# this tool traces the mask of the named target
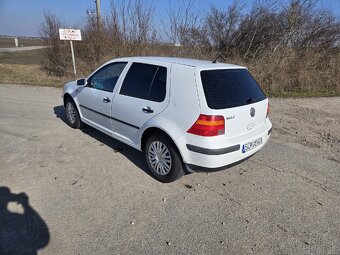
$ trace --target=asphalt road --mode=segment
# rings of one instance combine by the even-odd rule
[[[26,47],[22,47],[14,48],[16,47],[8,48],[0,48],[0,52],[11,52],[20,51],[33,50],[40,49],[48,47],[49,46],[28,46]]]
[[[74,130],[67,126],[60,96],[61,89],[0,84],[0,253],[13,252],[20,255],[20,249],[33,252],[39,250],[39,254],[340,254],[340,162],[318,154],[317,150],[274,135],[262,150],[246,162],[222,172],[191,174],[172,184],[161,184],[148,175],[142,154],[88,127],[82,130]],[[271,114],[275,117],[276,107],[272,102]]]

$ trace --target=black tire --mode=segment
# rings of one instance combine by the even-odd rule
[[[78,129],[82,127],[82,124],[78,110],[72,98],[67,97],[65,100],[65,105],[64,103],[65,109],[66,119],[69,126],[73,128]]]
[[[145,159],[149,168],[149,171],[152,176],[159,181],[165,183],[173,182],[184,176],[183,165],[181,158],[177,149],[173,142],[169,138],[156,134],[158,135],[153,135],[149,137],[145,145],[144,149],[144,153]],[[159,146],[159,148],[162,148],[162,144],[166,149],[161,157],[156,160],[152,153],[153,149],[157,147],[157,143]],[[169,161],[169,155],[171,160],[170,167],[168,166]],[[158,170],[156,169],[158,165]]]

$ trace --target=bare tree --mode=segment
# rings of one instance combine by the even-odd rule
[[[238,1],[234,1],[226,10],[222,10],[215,8],[217,7],[212,6],[206,20],[206,25],[208,29],[209,37],[213,46],[217,47],[218,51],[225,52],[229,52],[233,44],[234,46],[234,40],[237,29],[242,17],[241,12],[241,7]]]
[[[201,11],[195,8],[194,4],[196,0],[176,0],[174,6],[170,4],[168,10],[168,21],[165,23],[163,23],[165,34],[169,41],[173,44],[188,45],[192,45],[193,41],[190,37],[194,37],[197,39],[201,37],[201,33],[205,30],[202,28],[203,20],[201,15]]]
[[[61,22],[54,14],[49,11],[44,11],[43,15],[44,19],[40,27],[40,31],[39,32],[44,44],[50,47],[45,49],[44,53],[46,56],[42,58],[42,68],[50,75],[62,76],[66,74],[67,60],[67,56],[63,53],[62,43],[59,38],[59,30],[62,26]]]
[[[151,5],[147,5],[140,0],[133,2],[130,0],[121,0],[119,3],[111,1],[111,14],[109,24],[110,27],[114,29],[114,33],[121,41],[122,39],[124,44],[128,43],[145,44],[152,39],[154,34],[153,23],[153,17],[154,9]]]

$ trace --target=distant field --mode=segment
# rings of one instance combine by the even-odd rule
[[[35,39],[23,38],[18,38],[18,43],[20,47],[25,46],[23,47],[30,46],[42,46],[42,42],[41,39],[33,38]],[[0,37],[0,48],[10,48],[15,47],[14,38],[8,38]]]

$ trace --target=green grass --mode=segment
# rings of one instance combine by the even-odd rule
[[[18,38],[18,43],[20,47],[35,46],[42,46],[42,40],[37,38],[32,39],[30,38]],[[13,48],[15,47],[14,38],[15,37],[11,38],[0,37],[0,48]]]
[[[35,65],[39,65],[41,61],[41,57],[42,55],[43,49],[39,49],[35,50],[22,51],[10,52],[0,52],[0,63],[5,64],[12,64],[27,65],[31,65],[31,64]]]

